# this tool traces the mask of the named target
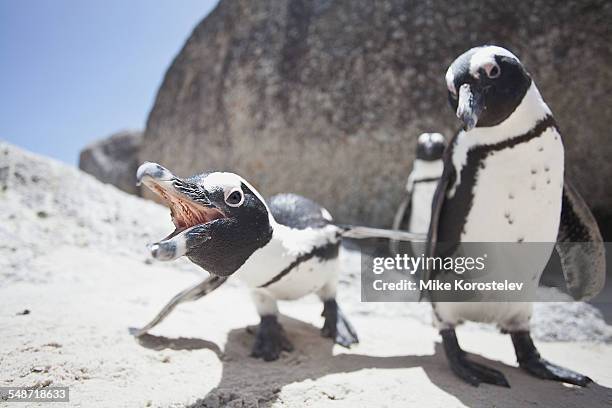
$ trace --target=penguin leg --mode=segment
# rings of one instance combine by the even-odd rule
[[[282,351],[293,351],[293,346],[289,340],[283,328],[278,321],[278,309],[276,300],[268,294],[261,290],[253,290],[252,296],[261,319],[255,334],[255,342],[251,353],[251,357],[262,358],[266,361],[273,361],[278,359]]]
[[[359,343],[357,333],[340,308],[335,300],[336,292],[336,279],[325,284],[317,293],[324,305],[321,316],[325,318],[324,324],[321,330],[321,336],[334,339],[335,343],[347,348],[350,348],[351,345]]]
[[[515,331],[510,333],[515,350],[519,366],[533,376],[544,379],[559,381],[581,386],[585,386],[592,382],[591,378],[578,373],[551,363],[541,357],[533,342],[529,331],[525,330]]]
[[[459,377],[473,386],[477,386],[482,382],[510,388],[508,381],[502,373],[497,370],[493,369],[481,364],[473,362],[468,360],[465,352],[460,347],[458,343],[454,328],[447,328],[440,331],[446,356],[452,371]]]

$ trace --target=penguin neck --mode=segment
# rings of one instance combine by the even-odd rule
[[[532,80],[530,87],[519,104],[511,115],[498,125],[489,127],[477,127],[467,132],[463,131],[458,135],[457,144],[462,145],[468,148],[480,145],[491,145],[505,141],[526,133],[536,126],[536,124],[547,116],[552,116],[551,111],[543,100],[541,94]]]
[[[412,189],[415,183],[419,181],[436,179],[440,178],[443,171],[443,162],[440,158],[440,160],[427,161],[419,159],[414,159],[412,170],[408,178],[406,186],[406,190],[410,192]]]

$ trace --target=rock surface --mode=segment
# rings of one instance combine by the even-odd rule
[[[135,183],[135,176],[139,163],[139,158],[138,154],[142,141],[142,131],[123,131],[93,143],[82,150],[79,157],[79,168],[87,173],[92,175],[102,182],[109,183],[126,192],[133,194],[138,195],[140,190]]]
[[[324,204],[338,220],[383,226],[390,225],[414,155],[415,137],[422,131],[440,131],[449,136],[459,124],[447,104],[444,74],[448,65],[459,54],[472,46],[490,43],[506,46],[517,53],[530,71],[554,112],[565,137],[569,170],[603,224],[612,213],[612,192],[607,183],[612,174],[612,144],[608,143],[609,123],[612,118],[612,24],[612,3],[603,0],[554,2],[444,1],[427,2],[389,1],[222,0],[215,10],[199,24],[167,72],[147,124],[141,160],[157,161],[183,175],[207,169],[230,169],[251,179],[267,196],[281,191],[301,193]]]

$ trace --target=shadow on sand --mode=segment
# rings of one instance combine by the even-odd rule
[[[144,347],[159,350],[166,348],[180,350],[209,349],[216,353],[223,362],[221,382],[205,396],[194,403],[190,408],[235,406],[240,407],[255,407],[268,406],[276,400],[283,386],[309,379],[315,379],[334,373],[347,373],[369,368],[387,369],[421,367],[431,382],[444,392],[453,396],[469,407],[511,407],[532,405],[562,407],[589,406],[610,406],[612,402],[612,389],[593,384],[586,388],[572,388],[556,382],[536,379],[514,367],[478,356],[471,356],[474,360],[503,371],[511,384],[511,389],[487,385],[474,387],[464,383],[452,374],[448,366],[441,345],[436,343],[434,355],[418,356],[413,355],[382,357],[354,354],[332,354],[333,344],[320,336],[319,329],[309,324],[283,316],[281,321],[295,347],[295,352],[283,354],[277,362],[267,362],[249,357],[250,350],[255,337],[244,328],[232,330],[229,334],[224,353],[216,344],[204,340],[183,338],[173,339],[159,336],[147,335],[140,338],[139,343]],[[408,391],[416,385],[406,381],[405,387]]]

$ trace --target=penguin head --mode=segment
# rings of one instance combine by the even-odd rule
[[[200,174],[185,178],[179,178],[159,164],[146,162],[137,170],[137,182],[145,185],[152,191],[170,208],[171,216],[175,229],[169,236],[152,246],[152,256],[162,260],[169,260],[185,255],[193,262],[210,273],[220,276],[227,276],[237,271],[251,254],[271,240],[273,230],[272,226],[273,220],[263,198],[251,185],[238,175],[227,172],[214,172]]]
[[[468,131],[475,127],[491,127],[499,124],[509,117],[521,102],[531,84],[531,78],[517,57],[509,51],[501,47],[495,46],[481,46],[469,50],[458,57],[449,67],[446,74],[446,81],[449,94],[449,101],[458,118],[462,120],[465,130]]]
[[[433,161],[440,160],[446,147],[446,139],[441,133],[422,133],[417,140],[416,158],[420,160],[429,161]]]

